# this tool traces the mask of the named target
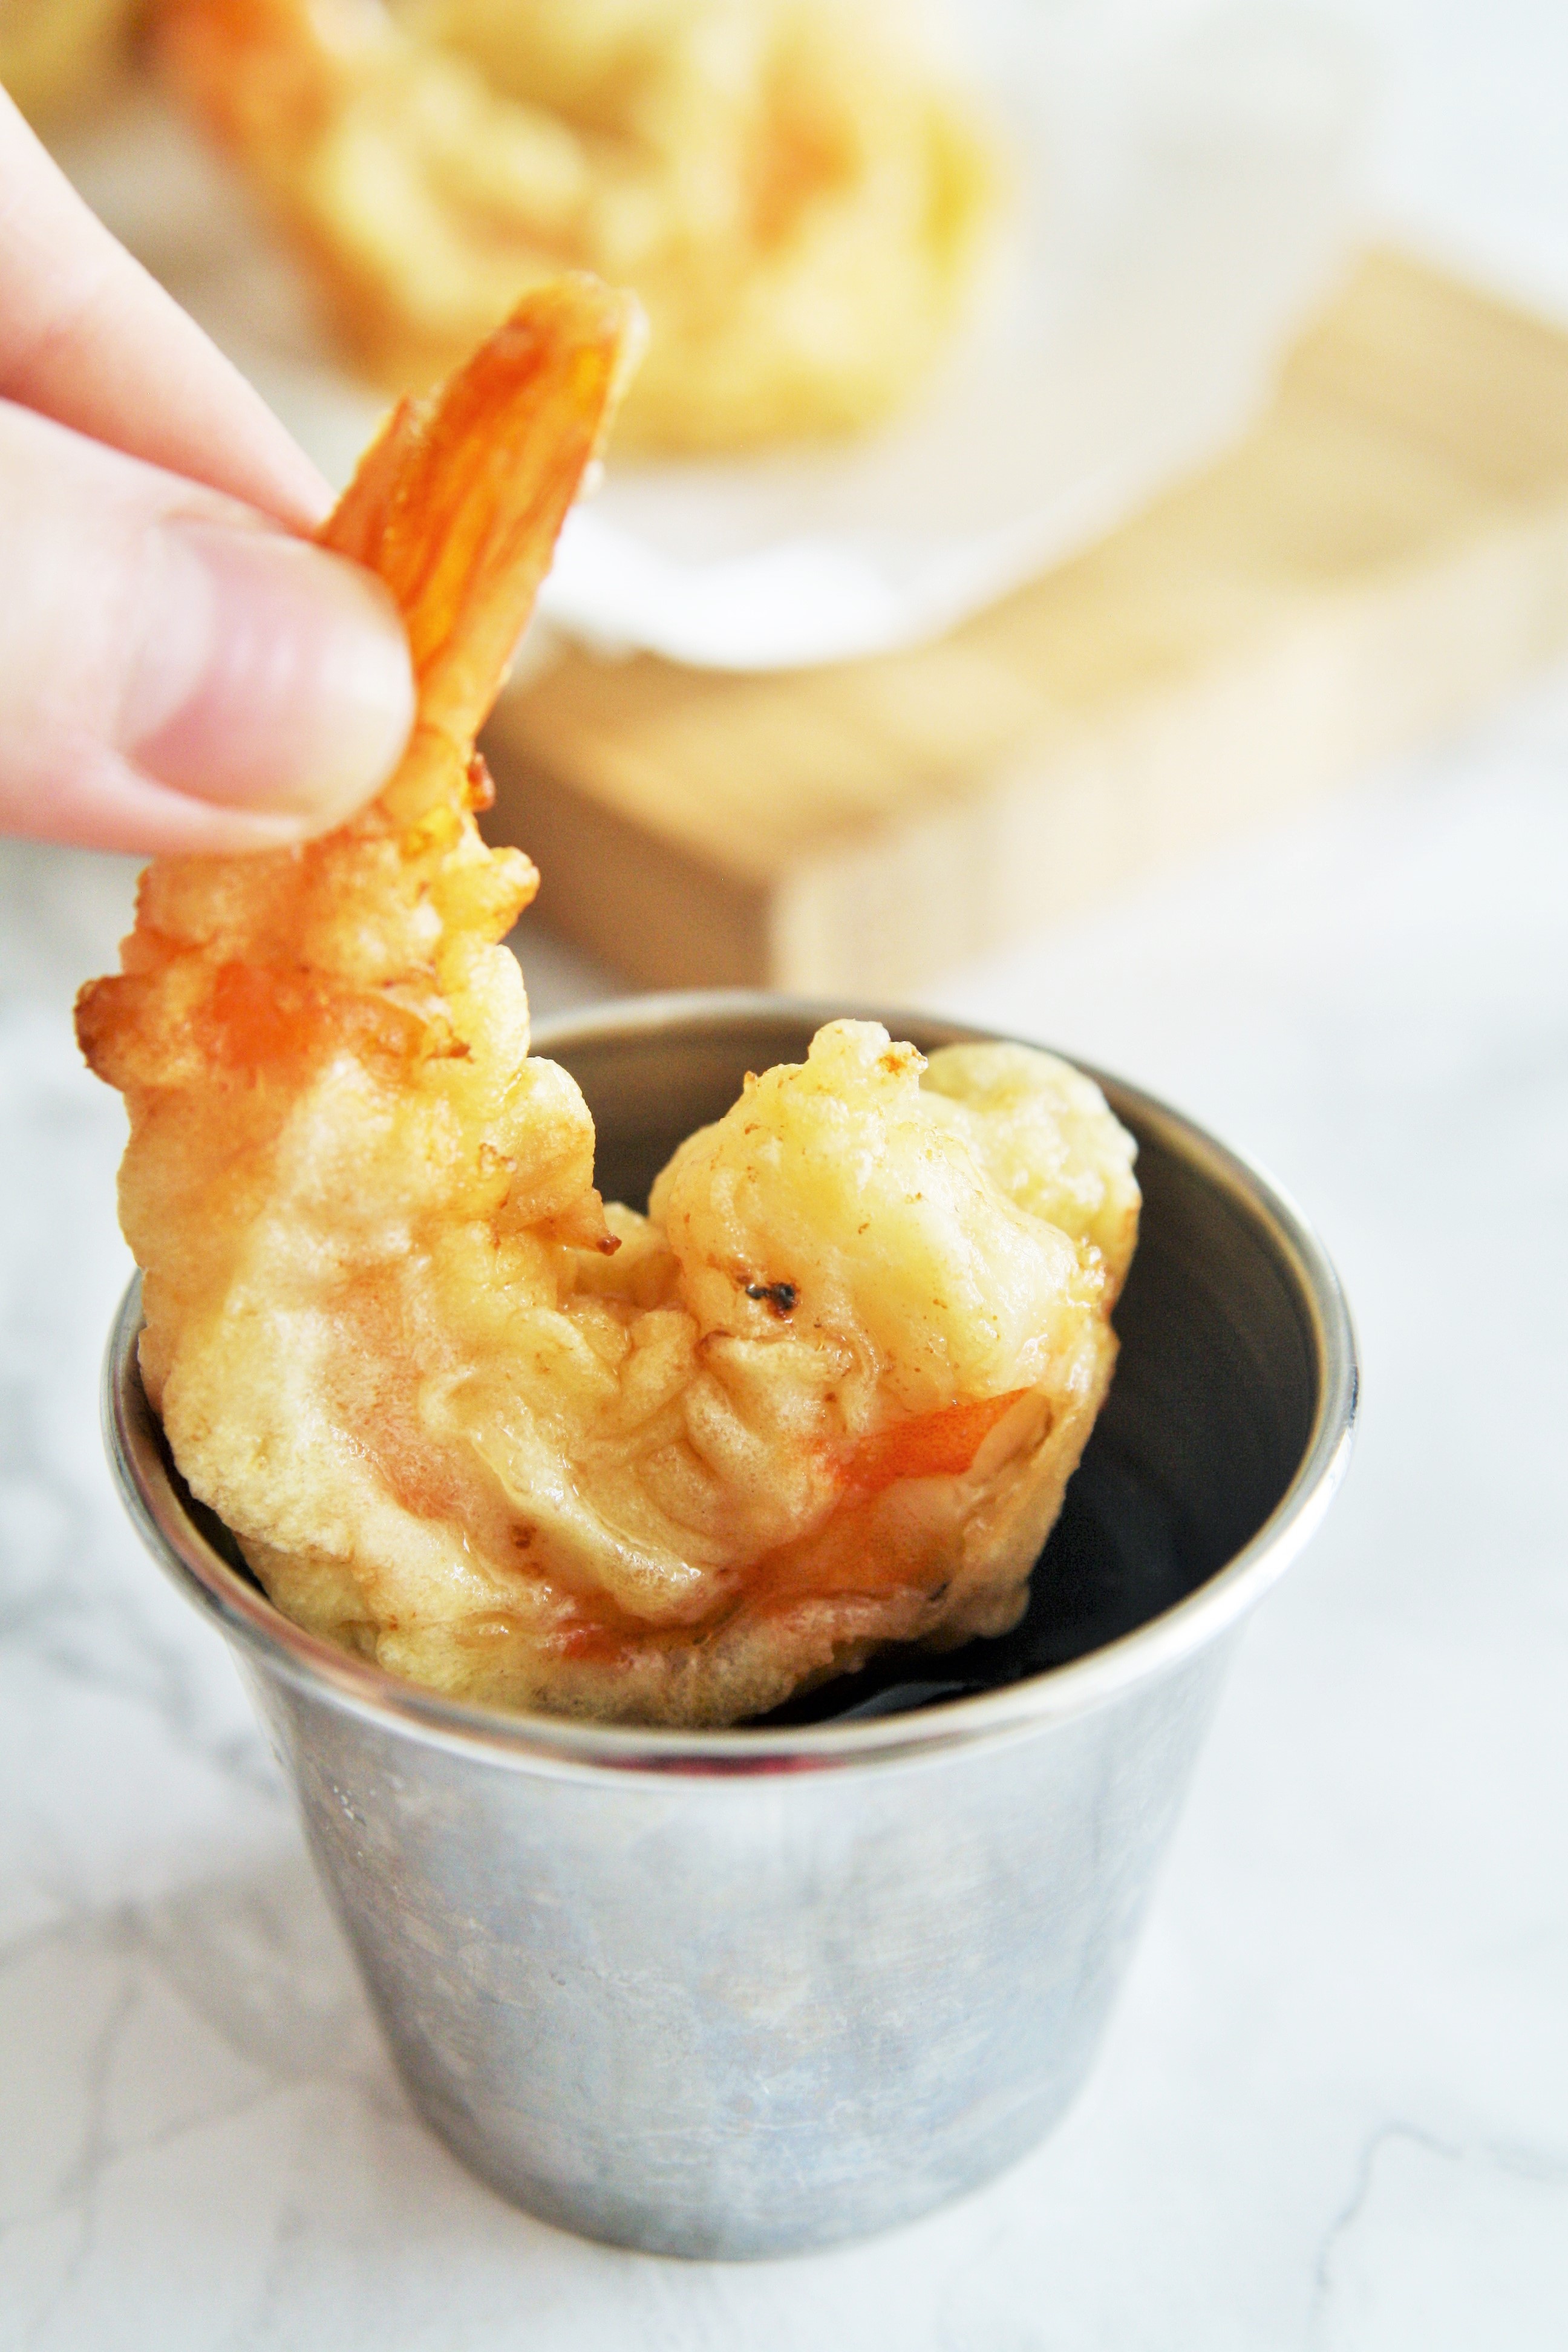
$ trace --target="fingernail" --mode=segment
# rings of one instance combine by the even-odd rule
[[[405,634],[389,593],[363,568],[276,531],[173,518],[159,526],[143,614],[121,710],[120,747],[145,774],[210,803],[299,818],[301,837],[340,821],[370,798],[389,777],[406,741],[415,712],[415,689]]]

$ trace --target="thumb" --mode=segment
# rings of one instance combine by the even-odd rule
[[[290,536],[237,503],[115,452],[11,404],[0,404],[0,815],[5,828],[141,853],[226,851],[294,843],[338,824],[383,785],[403,751],[414,717],[414,686],[406,640],[390,595],[368,572]]]

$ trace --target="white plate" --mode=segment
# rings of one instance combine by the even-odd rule
[[[692,666],[743,670],[803,667],[905,646],[935,635],[1099,537],[1235,439],[1266,398],[1281,350],[1328,289],[1343,254],[1365,85],[1359,53],[1328,23],[1246,7],[1161,28],[1126,9],[993,0],[966,19],[979,64],[1025,162],[1014,243],[987,310],[920,408],[885,431],[847,446],[739,460],[610,466],[599,496],[570,517],[540,608],[547,621],[609,652],[647,649]],[[383,404],[325,357],[306,299],[240,193],[155,100],[144,98],[58,152],[89,201],[252,377],[331,478],[344,480]]]

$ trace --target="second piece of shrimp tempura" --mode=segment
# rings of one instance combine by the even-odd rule
[[[573,1079],[531,1054],[522,979],[501,940],[536,885],[526,857],[485,847],[472,819],[487,791],[473,745],[625,372],[629,306],[587,279],[541,289],[428,404],[395,413],[321,537],[384,578],[406,618],[419,685],[417,728],[396,777],[363,816],[300,852],[156,862],[145,875],[121,974],[82,992],[78,1031],[92,1067],[126,1094],[132,1129],[121,1174],[121,1221],[145,1276],[142,1377],[189,1486],[230,1526],[277,1604],[304,1625],[417,1680],[469,1697],[641,1721],[721,1723],[764,1708],[891,1639],[955,1640],[1010,1625],[1111,1371],[1110,1311],[1136,1234],[1131,1144],[1089,1082],[1050,1056],[1011,1046],[948,1049],[930,1065],[870,1024],[831,1024],[802,1066],[771,1071],[671,1161],[643,1219],[593,1190],[593,1122]]]

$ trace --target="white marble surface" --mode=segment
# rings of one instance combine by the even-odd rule
[[[0,852],[0,2344],[46,2352],[458,2352],[514,2345],[532,2352],[1556,2352],[1568,2339],[1568,1605],[1562,1335],[1568,1320],[1568,673],[1448,747],[932,992],[934,1005],[1064,1043],[1166,1094],[1268,1163],[1309,1208],[1342,1265],[1362,1329],[1367,1398],[1359,1458],[1323,1534],[1246,1642],[1100,2068],[1058,2137],[988,2191],[889,2240],[756,2270],[681,2265],[584,2246],[513,2213],[477,2185],[411,2119],[305,1863],[294,1821],[222,1648],[139,1553],[111,1496],[95,1428],[98,1355],[127,1263],[111,1215],[121,1109],[76,1062],[67,1012],[76,981],[109,964],[131,891],[126,864],[14,846]],[[1474,5],[1365,0],[1405,64],[1379,185],[1388,208],[1568,310],[1568,148],[1546,132],[1546,87],[1568,78],[1568,34],[1556,9]],[[543,949],[527,952],[540,1002],[591,992],[595,976]]]

